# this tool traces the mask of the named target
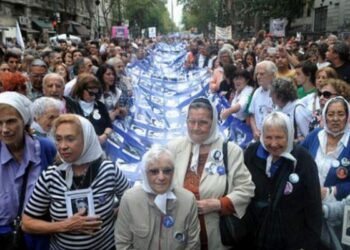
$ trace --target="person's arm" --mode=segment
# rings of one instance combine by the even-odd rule
[[[116,166],[115,165],[116,173],[115,180],[116,186],[115,191],[116,189],[116,195],[119,200],[121,200],[121,198],[127,189],[131,188],[130,187],[129,183],[126,177],[122,171]]]
[[[22,227],[23,231],[30,233],[39,234],[50,234],[54,233],[75,232],[79,232],[89,234],[93,234],[94,231],[101,229],[102,221],[99,216],[83,216],[85,210],[80,213],[74,214],[73,216],[67,219],[61,221],[55,222],[49,222],[39,219],[30,216],[26,214],[23,214],[22,219]]]
[[[303,235],[304,240],[302,244],[302,249],[317,249],[320,237],[322,224],[322,209],[321,196],[320,185],[318,176],[318,172],[316,164],[310,155],[308,155],[304,150],[303,157],[298,158],[298,163],[302,164],[303,169],[305,169],[305,173],[304,175],[306,179],[305,182],[306,186],[303,200],[301,202],[306,205],[304,206],[305,210],[304,215],[305,225]]]
[[[212,77],[209,84],[209,88],[212,93],[214,93],[218,91],[220,86],[220,84],[223,78],[223,70],[219,68],[218,68],[216,69],[215,69]]]
[[[302,135],[298,135],[300,141],[302,140],[308,135],[309,131],[309,125],[311,121],[312,117],[312,115],[304,106],[300,105],[298,105],[295,110],[295,118],[297,125],[297,129],[298,127]]]
[[[229,180],[231,180],[231,183],[229,183],[229,192],[226,197],[230,199],[233,205],[235,213],[240,219],[244,216],[246,209],[249,204],[251,199],[254,195],[255,186],[252,180],[252,177],[249,171],[244,162],[243,151],[236,145],[232,143],[228,143],[228,156]]]
[[[261,133],[261,131],[257,128],[256,123],[256,122],[254,114],[250,114],[249,118],[250,120],[250,124],[253,134],[255,140],[259,140]]]
[[[122,199],[120,205],[118,214],[118,218],[115,225],[115,236],[116,248],[119,250],[126,250],[133,249],[133,234],[131,230],[130,229],[130,223],[132,222],[132,218],[130,216],[130,210],[128,204],[127,197],[124,198],[126,199]]]
[[[241,104],[240,103],[236,103],[234,104],[229,108],[223,110],[220,115],[220,118],[223,120],[227,119],[231,114],[239,112],[241,108]]]
[[[193,205],[191,206],[191,210],[189,216],[188,215],[189,220],[188,230],[188,235],[187,244],[185,248],[185,249],[189,250],[194,249],[200,249],[200,242],[199,238],[200,230],[200,226],[197,214],[197,209],[195,197],[193,197]]]

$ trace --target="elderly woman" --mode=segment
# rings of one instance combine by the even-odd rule
[[[101,89],[101,85],[97,78],[91,74],[84,73],[78,76],[77,82],[73,89],[72,96],[79,104],[83,112],[83,116],[89,120],[92,124],[94,128],[96,133],[99,137],[99,140],[101,144],[105,142],[110,134],[112,133],[112,123],[108,111],[106,107],[103,103],[98,100],[100,98],[102,90]]]
[[[177,184],[184,187],[196,195],[198,211],[201,228],[200,236],[201,244],[201,249],[228,249],[221,243],[219,224],[219,219],[220,215],[228,215],[233,214],[239,218],[243,217],[254,191],[254,186],[251,179],[251,176],[243,161],[243,152],[238,146],[232,143],[228,143],[228,173],[226,173],[223,164],[223,152],[222,150],[224,141],[219,132],[217,122],[217,113],[215,107],[208,99],[202,97],[193,100],[189,106],[187,118],[187,122],[188,136],[175,140],[169,144],[170,151],[174,154],[175,170],[175,180]],[[228,177],[229,181],[229,188],[226,196],[222,197],[224,193],[226,180]]]
[[[311,154],[314,157],[317,164],[321,188],[321,195],[324,206],[326,208],[335,201],[339,201],[350,195],[350,177],[349,173],[350,167],[350,144],[349,113],[349,103],[341,96],[329,99],[326,103],[322,113],[322,117],[324,121],[324,128],[317,128],[311,133],[309,135],[302,144]],[[340,228],[336,228],[339,237],[341,236]],[[324,211],[327,218],[328,211]],[[335,223],[334,226],[339,226],[339,223]]]
[[[294,86],[294,84],[290,78],[277,78],[273,80],[270,92],[271,97],[277,111],[281,111],[289,116],[294,127],[294,139],[298,141],[304,139],[307,135],[309,131],[309,125],[311,118],[312,113],[305,107],[303,103],[297,100],[297,92]]]
[[[262,134],[259,142],[255,143],[248,147],[244,155],[245,163],[249,169],[256,187],[255,192],[255,196],[249,210],[255,221],[256,226],[253,231],[254,236],[249,247],[248,245],[243,249],[317,249],[319,239],[322,215],[321,208],[320,188],[317,173],[317,167],[314,161],[307,151],[301,147],[297,146],[293,146],[294,130],[292,122],[287,115],[281,112],[273,112],[266,117],[263,123]]]
[[[56,150],[53,143],[44,138],[37,138],[32,136],[29,129],[33,119],[31,108],[32,104],[29,99],[22,95],[15,92],[5,92],[0,94],[0,205],[0,244],[2,249],[10,249],[14,222],[16,218],[21,216],[22,208],[28,199],[40,174],[48,165],[52,164],[56,154]],[[40,246],[40,249],[45,249],[45,239]],[[31,239],[31,242],[40,243]]]
[[[144,155],[142,165],[143,182],[142,186],[137,186],[126,192],[121,201],[116,228],[116,246],[118,250],[129,249],[199,249],[199,234],[200,228],[197,216],[197,207],[195,198],[192,193],[180,187],[174,187],[173,179],[174,173],[174,161],[171,152],[167,149],[161,146],[154,146]],[[140,210],[141,206],[144,209]]]
[[[39,135],[37,136],[50,137],[49,133],[52,127],[53,121],[57,118],[58,118],[61,112],[63,105],[64,104],[60,101],[50,97],[41,97],[37,99],[36,99],[33,104],[33,108],[34,120],[31,127],[34,131],[34,134]]]
[[[60,158],[64,162],[58,166],[51,166],[43,172],[35,186],[33,193],[25,209],[23,217],[23,230],[33,233],[51,234],[50,249],[100,249],[115,249],[114,236],[114,205],[115,197],[120,198],[128,187],[128,181],[121,171],[110,161],[104,159],[102,149],[91,123],[83,117],[71,114],[61,115],[54,123],[53,132]],[[79,198],[83,198],[89,201],[88,211],[83,211],[73,214],[72,202]],[[39,218],[49,211],[52,221],[48,222]]]

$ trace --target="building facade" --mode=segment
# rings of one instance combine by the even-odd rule
[[[102,8],[101,4],[96,4],[101,1],[85,0],[0,0],[0,41],[4,42],[8,39],[16,37],[16,21],[18,22],[24,38],[26,40],[34,38],[38,41],[47,42],[49,37],[58,34],[64,34],[77,35],[84,39],[91,39],[103,34],[106,30],[106,23],[103,17],[103,11],[97,9]]]

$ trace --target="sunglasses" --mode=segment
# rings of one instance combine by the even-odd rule
[[[95,92],[91,90],[87,89],[85,89],[91,97],[97,97],[99,93],[100,92]]]
[[[331,98],[333,96],[337,96],[337,94],[335,93],[333,93],[329,91],[322,91],[324,92],[318,91],[318,96],[320,97],[322,96],[327,99]]]
[[[171,167],[167,167],[163,169],[158,169],[156,168],[152,169],[148,169],[147,172],[154,176],[158,175],[161,171],[163,174],[163,175],[167,175],[168,176],[172,174],[174,170],[175,169]]]

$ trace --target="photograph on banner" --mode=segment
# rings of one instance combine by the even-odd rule
[[[112,26],[111,37],[114,38],[128,38],[129,33],[128,28],[127,26]]]
[[[271,36],[280,37],[285,37],[285,29],[288,23],[288,20],[284,18],[281,18],[277,19],[271,19],[270,22],[270,33],[273,35]]]
[[[149,27],[148,30],[148,34],[149,38],[155,38],[156,36],[156,27]]]
[[[227,40],[232,39],[232,28],[231,26],[223,27],[215,26],[215,39],[218,40],[218,39]]]

